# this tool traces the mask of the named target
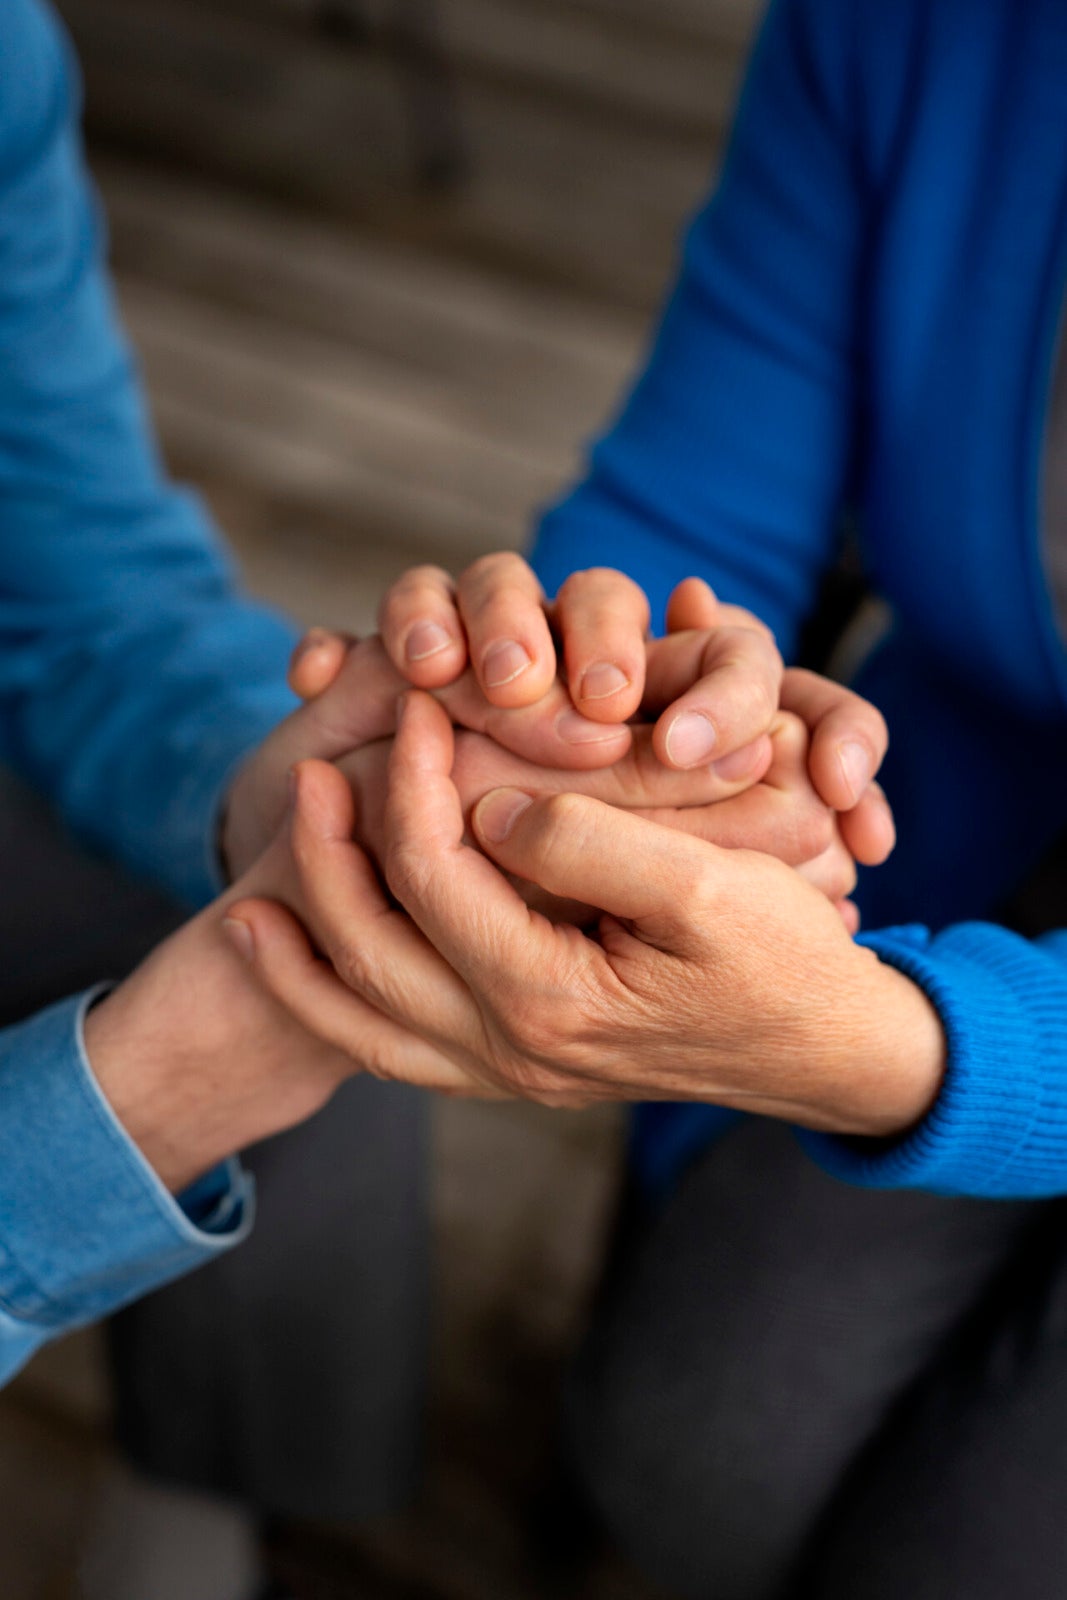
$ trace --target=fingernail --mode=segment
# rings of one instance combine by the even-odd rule
[[[622,725],[597,723],[585,718],[573,708],[568,708],[559,715],[556,722],[556,731],[563,741],[570,744],[591,744],[617,739],[622,729]]]
[[[454,637],[442,626],[435,622],[420,622],[412,627],[405,641],[405,656],[408,661],[415,662],[428,658],[446,649],[455,642]]]
[[[505,788],[496,790],[484,797],[475,810],[475,817],[478,833],[491,842],[502,842],[508,837],[516,820],[532,803],[532,797],[518,790]]]
[[[869,783],[872,775],[870,756],[866,748],[857,742],[851,741],[843,744],[839,750],[839,760],[846,785],[849,791],[853,804],[857,802]]]
[[[294,651],[293,661],[302,660],[306,655],[319,648],[328,640],[329,634],[326,629],[319,627],[313,627],[308,629]]]
[[[730,783],[742,780],[755,770],[758,764],[765,756],[764,740],[760,739],[747,745],[714,763],[714,773],[724,781]]]
[[[609,697],[629,686],[630,680],[614,663],[600,662],[588,667],[581,680],[579,699],[596,700]]]
[[[515,641],[508,640],[499,642],[490,648],[483,659],[482,667],[484,680],[487,687],[501,687],[515,680],[532,664],[532,659],[526,649]]]
[[[245,922],[235,918],[224,918],[221,925],[224,933],[237,951],[245,961],[251,963],[255,956],[255,942],[251,927]]]
[[[682,768],[696,765],[710,756],[716,742],[716,730],[708,717],[698,712],[685,712],[676,717],[666,735],[666,749],[671,762]]]

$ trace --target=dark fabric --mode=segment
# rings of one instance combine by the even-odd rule
[[[346,1518],[378,1512],[413,1492],[426,1365],[428,1258],[428,1110],[426,1097],[361,1078],[346,1086],[313,1122],[258,1147],[246,1159],[257,1178],[259,1205],[255,1233],[238,1251],[128,1309],[110,1327],[119,1435],[136,1464],[161,1477],[236,1494],[271,1512]],[[22,787],[0,773],[0,854],[6,874],[0,905],[0,1020],[12,1021],[101,977],[121,978],[181,917],[164,897],[82,852]]]
[[[1041,1353],[1032,1368],[1019,1326],[1023,1302],[1004,1288],[1023,1261],[1030,1273],[1052,1278],[1063,1301],[1062,1249],[1042,1227],[1047,1216],[1064,1217],[1062,1203],[1003,1203],[845,1189],[813,1167],[784,1128],[752,1121],[735,1130],[696,1164],[660,1211],[626,1225],[569,1397],[570,1434],[581,1480],[615,1540],[650,1576],[686,1600],[926,1600],[1002,1600],[1008,1593],[1057,1598],[1067,1592],[1067,1540],[1045,1538],[1052,1498],[1063,1490],[1067,1429],[1067,1350],[1037,1328]],[[1012,1470],[997,1464],[997,1411],[986,1408],[980,1379],[991,1331],[1021,1354],[999,1394]],[[1014,1490],[975,1561],[953,1504],[958,1483],[960,1516],[977,1516],[983,1493],[994,1499],[1008,1482]],[[1033,1404],[1015,1379],[1039,1382],[1052,1413],[1032,1437],[1025,1423]],[[1021,1544],[1039,1547],[1037,1589],[1013,1585]],[[906,1428],[903,1409],[919,1391],[932,1397]],[[985,1469],[978,1473],[968,1455],[971,1434],[983,1441]],[[814,1588],[801,1579],[818,1550],[824,1553]],[[1029,1479],[1054,1469],[1037,1497],[1023,1491]],[[917,1585],[927,1562],[940,1584]],[[890,1507],[911,1539],[897,1540]]]

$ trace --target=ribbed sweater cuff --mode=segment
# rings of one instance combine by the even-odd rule
[[[942,1089],[932,1110],[908,1135],[890,1142],[836,1137],[802,1130],[799,1137],[813,1158],[834,1176],[861,1186],[918,1188],[942,1193],[1023,1198],[1059,1192],[1067,1186],[1067,1081],[1064,1038],[1064,970],[1062,964],[1024,939],[987,924],[961,924],[934,938],[923,928],[897,928],[865,936],[862,942],[917,983],[927,994],[942,1018],[948,1041],[948,1065]]]

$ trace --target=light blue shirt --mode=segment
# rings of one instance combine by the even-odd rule
[[[81,837],[197,906],[218,890],[212,844],[221,797],[237,764],[294,705],[283,678],[294,636],[288,624],[238,593],[231,567],[196,499],[169,484],[158,460],[133,361],[118,327],[102,258],[100,218],[83,166],[78,129],[77,78],[69,45],[52,12],[36,0],[4,0],[0,10],[0,757],[50,798]],[[176,1204],[119,1126],[92,1077],[80,1029],[91,995],[72,998],[0,1034],[0,1380],[12,1374],[44,1339],[108,1312],[239,1242],[252,1222],[252,1187],[236,1162],[217,1170]]]

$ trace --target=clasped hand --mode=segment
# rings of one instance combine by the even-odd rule
[[[844,692],[802,673],[789,686],[816,726],[809,758],[807,730],[797,719],[779,713],[709,766],[669,771],[673,727],[724,670],[722,639],[674,636],[650,648],[639,696],[647,707],[675,697],[653,729],[635,734],[621,764],[583,779],[534,772],[467,734],[456,745],[448,712],[424,695],[411,695],[392,753],[365,750],[341,772],[316,762],[300,769],[289,843],[240,887],[276,898],[231,903],[227,920],[269,992],[312,1032],[372,1071],[445,1089],[520,1094],[559,1106],[633,1098],[708,1099],[843,1132],[892,1133],[920,1116],[936,1091],[944,1055],[940,1024],[912,983],[853,944],[834,906],[852,887],[852,863],[831,813],[808,779],[827,720],[840,719]],[[586,933],[530,908],[514,884],[604,912]],[[884,809],[873,790],[867,816],[850,811],[853,835],[871,856],[885,849]],[[715,603],[691,588],[674,602],[674,625],[680,613]],[[423,1042],[417,1059],[404,1060],[404,1031]],[[812,876],[824,892],[769,853],[773,850]],[[697,681],[683,688],[678,675],[683,659]],[[653,795],[648,778],[657,767],[666,788]],[[829,780],[849,778],[843,761]]]

